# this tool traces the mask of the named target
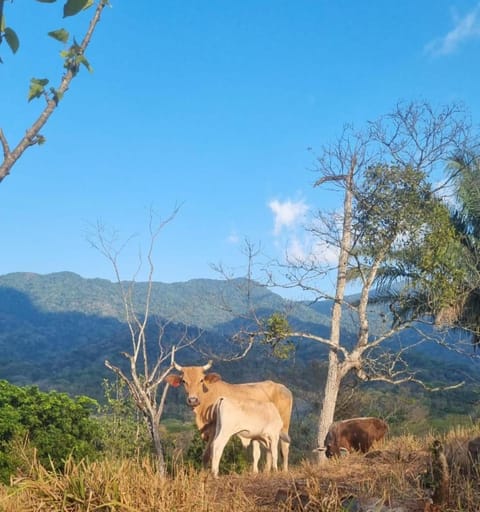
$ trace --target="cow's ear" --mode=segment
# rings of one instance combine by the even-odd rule
[[[223,379],[221,377],[218,373],[208,373],[210,374],[206,374],[204,378],[204,382],[209,383],[214,383]]]
[[[169,384],[174,387],[179,387],[182,382],[182,379],[180,375],[176,375],[172,374],[173,375],[167,375],[164,380]]]

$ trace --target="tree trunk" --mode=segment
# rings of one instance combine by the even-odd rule
[[[159,423],[153,419],[148,418],[149,427],[153,443],[155,458],[156,465],[158,471],[162,477],[166,476],[166,466],[161,437],[159,427]]]
[[[327,377],[325,385],[323,402],[322,403],[322,410],[319,416],[317,437],[318,457],[318,462],[321,463],[326,460],[326,454],[324,448],[325,437],[326,437],[329,428],[333,421],[337,399],[339,391],[341,379],[339,375],[339,367],[338,358],[335,352],[332,349],[329,353],[329,361]]]
[[[329,427],[333,421],[335,409],[340,387],[341,381],[344,376],[336,347],[340,347],[340,342],[342,311],[342,306],[344,299],[347,280],[347,270],[351,247],[352,233],[353,178],[357,161],[355,153],[351,159],[349,171],[343,178],[345,182],[344,205],[344,215],[340,245],[339,262],[337,275],[335,299],[332,310],[332,316],[330,342],[334,348],[330,348],[327,378],[325,385],[324,398],[318,424],[317,442],[318,454],[318,462],[320,463],[326,460],[326,454],[324,449],[324,443]]]

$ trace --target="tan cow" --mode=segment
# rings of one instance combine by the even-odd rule
[[[218,477],[220,460],[227,442],[234,435],[239,435],[244,446],[248,446],[250,440],[260,442],[271,456],[273,469],[277,471],[278,445],[280,439],[287,443],[291,443],[288,435],[282,432],[283,422],[277,409],[272,402],[261,402],[257,400],[243,398],[239,399],[228,397],[220,397],[214,406],[216,419],[215,435],[212,444],[212,472],[214,477]]]
[[[187,394],[187,403],[194,411],[196,424],[207,444],[202,461],[206,466],[211,458],[211,446],[215,433],[216,423],[215,404],[220,397],[227,397],[239,400],[246,399],[252,399],[262,402],[272,402],[277,409],[282,420],[282,432],[287,435],[289,430],[293,399],[292,394],[288,388],[281,384],[270,380],[252,383],[234,384],[223,381],[220,375],[216,373],[205,373],[212,367],[212,361],[203,366],[187,366],[183,367],[175,363],[175,368],[181,373],[168,375],[165,379],[170,385],[176,387],[183,383]],[[288,471],[288,463],[289,443],[281,439],[280,445],[283,461],[283,470]],[[258,472],[258,461],[260,457],[260,447],[257,441],[253,441],[253,471]],[[266,471],[271,468],[271,458],[267,451]]]

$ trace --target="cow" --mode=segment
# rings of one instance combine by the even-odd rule
[[[378,418],[372,417],[361,417],[336,422],[331,425],[325,439],[326,457],[340,456],[344,452],[360,451],[365,454],[371,447],[374,442],[383,439],[388,430],[386,422]]]
[[[243,398],[239,399],[227,397],[220,397],[214,406],[216,419],[215,426],[215,435],[211,446],[212,460],[212,471],[214,478],[218,477],[220,460],[226,444],[233,435],[239,435],[245,448],[252,441],[256,441],[262,444],[271,455],[273,469],[277,470],[278,449],[279,439],[290,444],[290,437],[282,431],[283,422],[277,409],[272,402],[261,402],[257,400]]]
[[[293,399],[292,394],[288,388],[282,384],[270,380],[250,383],[232,384],[224,381],[218,373],[206,373],[213,364],[210,360],[205,366],[181,366],[175,362],[173,363],[176,370],[181,373],[167,375],[165,381],[176,388],[183,383],[187,397],[187,404],[193,409],[196,424],[203,438],[207,443],[203,457],[203,462],[206,467],[211,458],[211,446],[215,433],[216,425],[215,404],[220,397],[226,397],[239,400],[246,399],[253,399],[265,403],[272,402],[277,409],[282,420],[282,432],[287,435],[289,430]],[[283,462],[283,470],[288,471],[289,443],[281,439],[280,444]],[[253,471],[258,473],[258,463],[260,456],[260,446],[257,441],[253,441]],[[271,467],[272,461],[268,451],[265,469],[267,472]]]

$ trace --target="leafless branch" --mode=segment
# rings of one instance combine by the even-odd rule
[[[469,139],[470,124],[467,119],[464,107],[459,104],[450,104],[435,110],[428,102],[400,102],[392,112],[376,121],[370,123],[370,136],[382,146],[387,154],[399,165],[428,169],[437,164],[451,158],[457,154],[464,154],[468,149],[467,143]]]
[[[152,306],[155,267],[154,248],[160,234],[166,225],[174,219],[179,210],[177,205],[168,217],[159,220],[151,208],[148,228],[149,232],[149,242],[146,259],[148,266],[148,279],[143,299],[138,300],[135,291],[136,278],[139,274],[142,263],[141,252],[139,254],[139,261],[132,280],[126,282],[121,280],[119,259],[122,251],[133,237],[129,237],[125,243],[119,243],[117,233],[108,233],[103,224],[97,221],[97,232],[87,237],[92,247],[100,251],[112,265],[120,291],[126,322],[130,335],[130,351],[121,353],[128,362],[128,372],[106,360],[105,365],[125,382],[137,407],[143,413],[148,424],[161,472],[166,471],[162,448],[161,434],[159,427],[169,386],[164,380],[167,374],[173,369],[175,353],[192,345],[200,339],[201,333],[193,337],[185,325],[182,336],[175,340],[175,345],[164,342],[165,330],[172,324],[170,320],[165,321],[153,315]],[[155,341],[151,340],[153,324],[157,331]],[[152,349],[156,348],[156,354]]]

